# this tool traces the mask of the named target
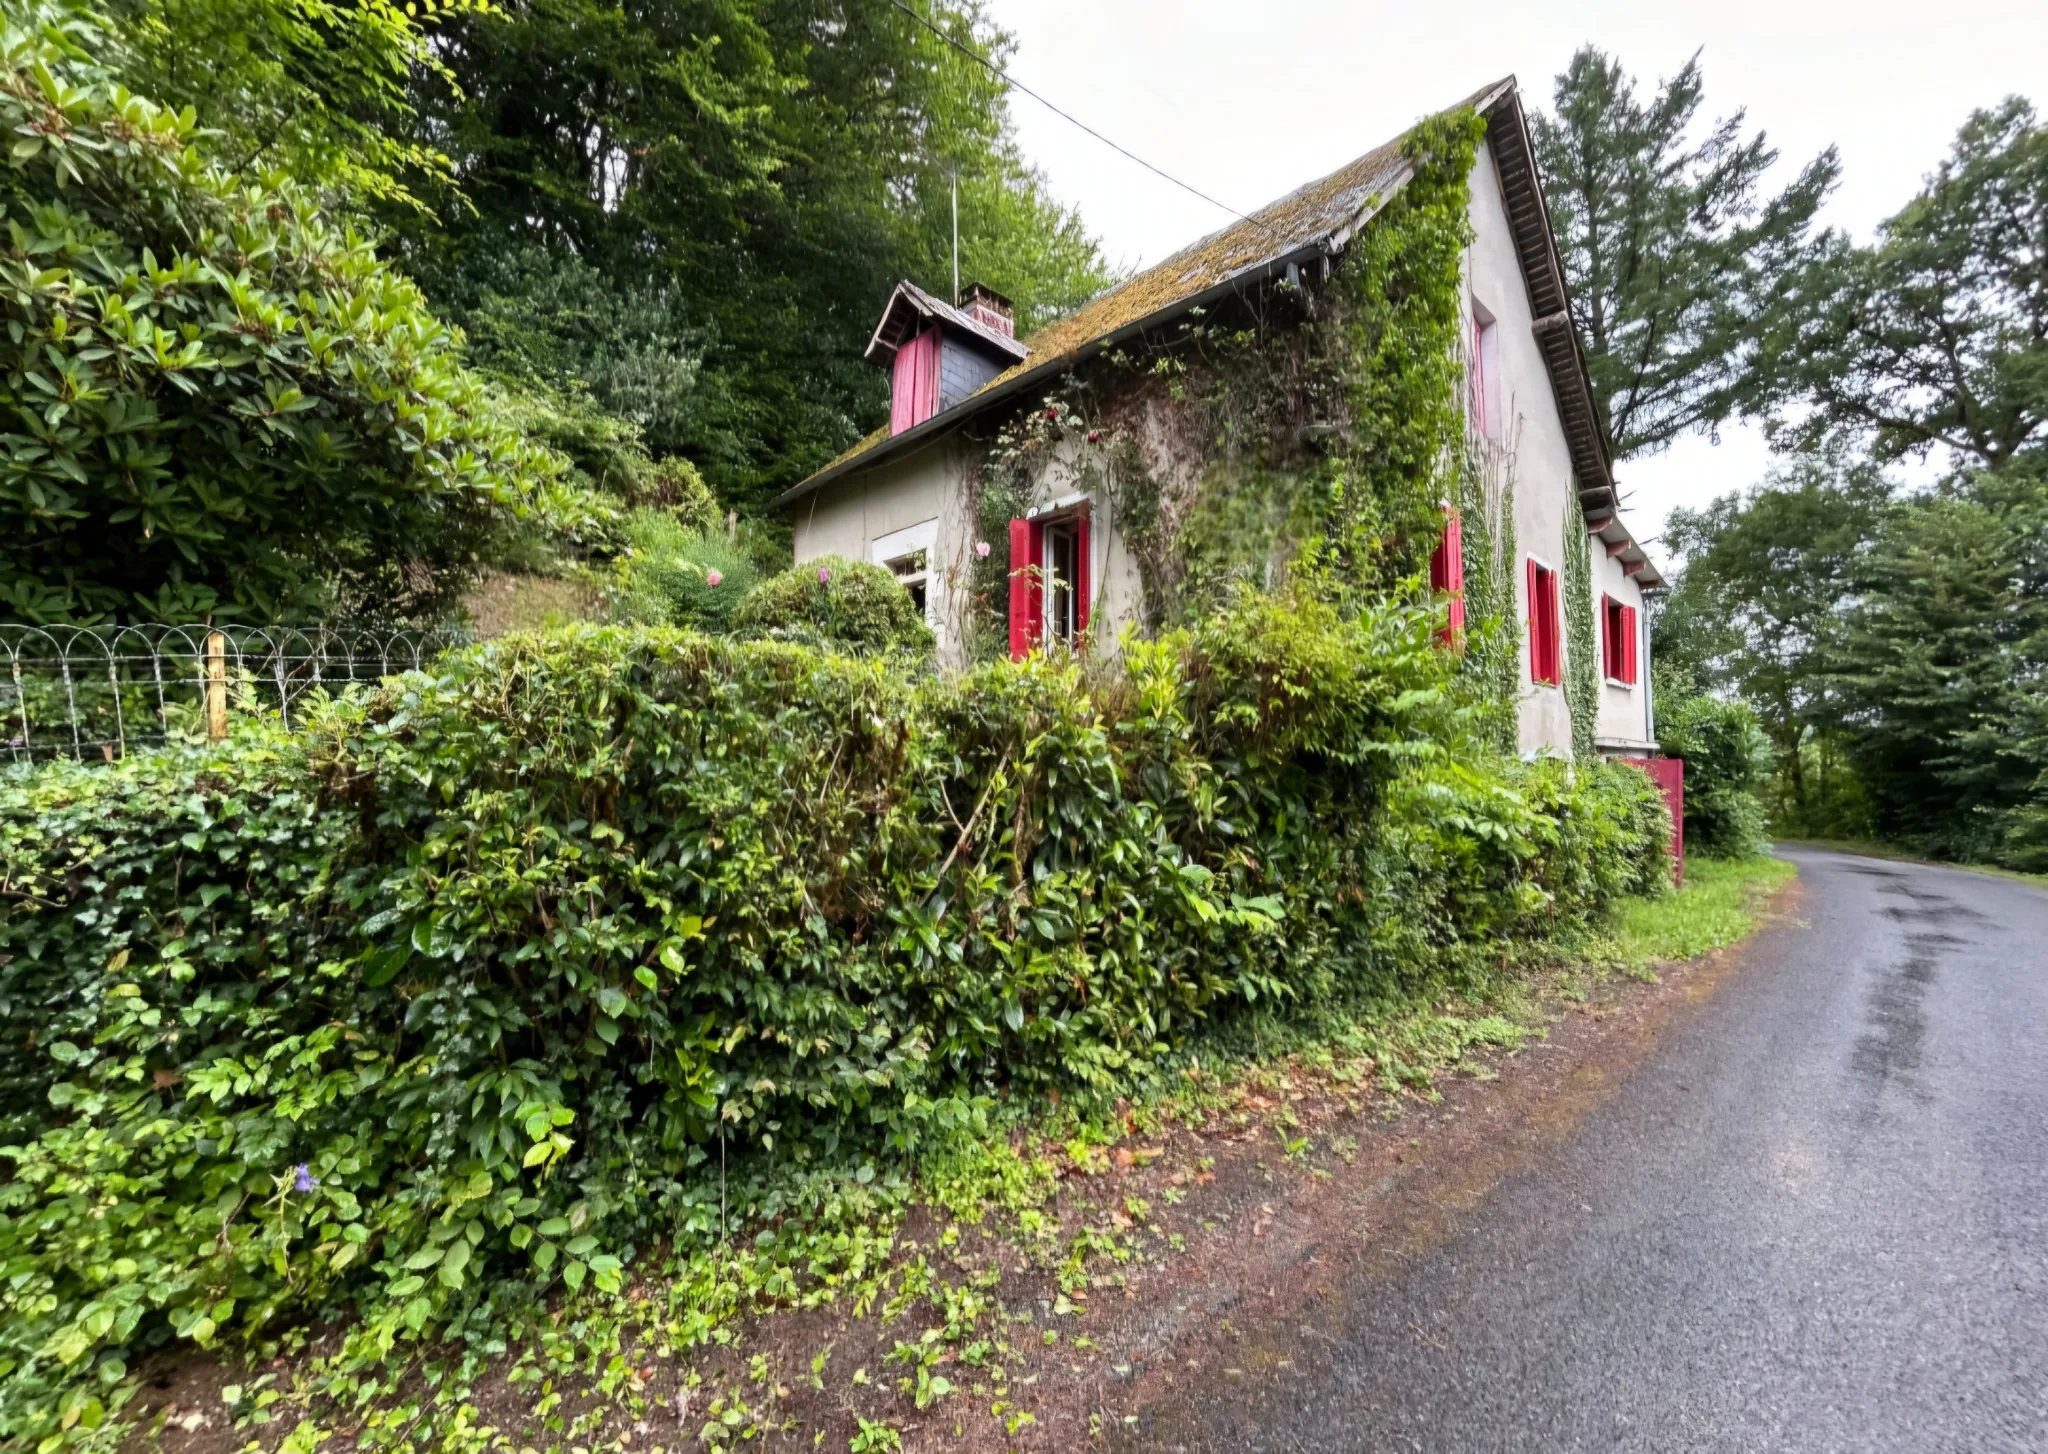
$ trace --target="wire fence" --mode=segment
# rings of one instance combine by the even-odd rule
[[[418,668],[459,639],[447,633],[419,630],[173,626],[82,628],[0,623],[7,679],[0,681],[0,736],[7,758],[19,762],[63,757],[104,762],[174,742],[220,739],[235,714],[271,713],[289,727],[308,696]]]

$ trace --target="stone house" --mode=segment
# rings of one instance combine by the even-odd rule
[[[892,378],[890,424],[787,492],[778,503],[792,514],[797,561],[837,554],[891,567],[920,600],[948,664],[965,664],[976,625],[1006,611],[1009,650],[1111,649],[1119,629],[1150,624],[1138,522],[1120,517],[1116,495],[1087,459],[1094,432],[1045,452],[1004,527],[989,520],[979,495],[991,448],[1069,380],[1179,335],[1195,321],[1285,304],[1312,316],[1317,288],[1412,172],[1399,137],[1139,274],[1020,341],[1006,300],[988,288],[971,286],[955,305],[906,282],[894,291],[867,352]],[[1603,753],[1635,756],[1655,751],[1644,597],[1663,581],[1623,518],[1581,348],[1569,319],[1564,282],[1517,85],[1510,77],[1464,102],[1487,123],[1468,185],[1471,240],[1463,258],[1463,401],[1468,442],[1491,471],[1514,541],[1513,594],[1523,636],[1517,723],[1523,753],[1571,751],[1564,582],[1568,549],[1589,554],[1598,681],[1595,741]],[[1174,459],[1169,403],[1154,389],[1127,429],[1145,460],[1189,497],[1203,489],[1201,463]],[[1455,513],[1430,572],[1458,621],[1465,568]],[[1008,588],[988,589],[992,569]]]

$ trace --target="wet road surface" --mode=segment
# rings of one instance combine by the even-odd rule
[[[1539,1168],[1498,1182],[1472,1205],[1451,1209],[1453,1231],[1356,1278],[1322,1321],[1248,1377],[1208,1382],[1116,1434],[1117,1448],[1188,1451],[2048,1451],[2048,891],[1959,871],[1793,848],[1804,888],[1795,918],[1760,933],[1737,970],[1573,1130]]]

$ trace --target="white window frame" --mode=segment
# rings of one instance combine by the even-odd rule
[[[905,587],[922,586],[924,590],[924,620],[935,628],[936,604],[932,587],[934,574],[932,563],[936,553],[939,521],[934,518],[873,539],[870,544],[870,562],[891,571]],[[925,558],[923,568],[906,572],[898,566],[921,552]]]

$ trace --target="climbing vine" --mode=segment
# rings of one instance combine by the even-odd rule
[[[1470,242],[1469,177],[1485,122],[1466,109],[1425,120],[1403,142],[1414,172],[1403,190],[1358,238],[1333,282],[1341,313],[1333,328],[1341,344],[1330,351],[1341,367],[1348,414],[1346,447],[1319,531],[1302,552],[1332,596],[1372,595],[1419,574],[1441,534],[1441,503],[1452,495],[1465,422],[1459,399],[1463,253]]]
[[[1596,756],[1595,737],[1599,691],[1589,534],[1575,519],[1565,522],[1563,546],[1563,624],[1565,636],[1564,691],[1571,724],[1574,758],[1588,762]]]
[[[1521,420],[1510,411],[1513,422],[1502,441],[1468,432],[1459,456],[1456,503],[1461,517],[1467,629],[1462,669],[1477,698],[1480,737],[1500,752],[1514,754],[1518,738],[1517,710],[1521,689],[1521,632],[1516,590],[1515,475]]]
[[[1143,629],[1153,631],[1199,618],[1245,584],[1268,589],[1284,582],[1344,608],[1419,590],[1428,555],[1441,538],[1443,501],[1459,498],[1464,421],[1459,402],[1462,258],[1470,239],[1467,180],[1485,124],[1468,110],[1423,122],[1404,142],[1414,172],[1325,279],[1295,278],[1237,299],[1226,315],[1196,310],[1175,328],[1097,359],[984,441],[972,489],[978,555],[960,567],[969,595],[968,656],[984,660],[1006,649],[1007,522],[1048,494],[1078,490],[1108,503],[1140,575]],[[1490,613],[1510,622],[1511,608]]]

